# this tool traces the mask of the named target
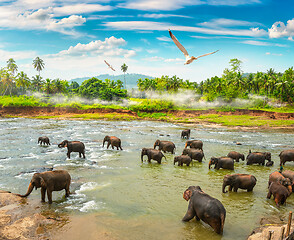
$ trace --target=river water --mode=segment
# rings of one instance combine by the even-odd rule
[[[268,175],[279,168],[279,153],[284,149],[291,148],[294,138],[294,134],[271,130],[255,131],[232,130],[224,128],[215,128],[199,125],[192,128],[191,137],[204,141],[204,151],[206,158],[203,163],[195,163],[189,167],[180,167],[172,165],[174,155],[166,153],[167,160],[160,165],[155,162],[149,164],[145,161],[141,163],[140,152],[143,147],[152,147],[156,139],[173,141],[177,147],[175,155],[180,155],[186,142],[180,138],[181,130],[185,128],[180,125],[169,123],[146,121],[99,121],[56,120],[52,119],[44,120],[13,118],[9,119],[0,119],[0,189],[24,194],[34,172],[43,170],[50,167],[68,170],[72,177],[71,191],[76,192],[67,199],[64,198],[64,192],[53,192],[53,206],[39,202],[44,211],[53,211],[82,219],[95,216],[91,222],[92,226],[102,227],[112,235],[122,239],[245,239],[252,229],[258,226],[261,217],[284,216],[294,207],[293,195],[288,198],[287,205],[277,209],[272,199],[266,199]],[[227,212],[223,236],[216,235],[207,224],[193,220],[185,224],[181,220],[186,212],[188,204],[182,197],[183,192],[191,185],[200,185],[202,190],[221,201],[225,207]],[[211,156],[222,156],[233,150],[247,154],[250,148],[253,151],[271,151],[272,159],[275,163],[273,167],[257,166],[248,166],[242,161],[235,164],[235,170],[208,170],[208,162]],[[239,189],[237,193],[222,193],[222,180],[225,174],[246,173],[253,174],[258,180],[253,192],[249,193]],[[79,158],[77,153],[71,153],[71,159],[66,158],[66,149],[57,148],[57,144],[66,139],[71,140],[78,140],[84,142],[86,147],[86,160]],[[102,141],[105,135],[121,137],[123,151],[102,148]],[[53,144],[47,147],[39,146],[37,140],[39,136],[48,136]],[[33,191],[28,199],[40,200],[40,190]],[[84,231],[83,239],[98,239],[89,231]],[[294,163],[286,163],[285,169],[294,170]],[[242,145],[235,144],[240,141]]]

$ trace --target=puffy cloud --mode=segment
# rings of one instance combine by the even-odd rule
[[[73,5],[66,5],[59,7],[55,7],[53,10],[56,16],[62,16],[74,14],[78,14],[94,12],[103,11],[108,11],[112,10],[112,7],[108,5],[92,4],[77,4]]]
[[[136,52],[133,50],[127,50],[120,47],[126,45],[126,41],[124,39],[120,38],[119,39],[112,36],[113,37],[107,38],[103,41],[98,40],[85,44],[78,43],[77,45],[69,47],[67,50],[64,50],[58,53],[59,54],[52,55],[53,57],[68,56],[112,56],[129,58],[135,56]]]
[[[289,40],[293,40],[294,32],[294,17],[292,20],[288,20],[286,25],[282,22],[279,21],[274,23],[270,29],[268,29],[270,39],[271,38],[275,38],[288,37]]]

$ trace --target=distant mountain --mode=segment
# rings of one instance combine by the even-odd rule
[[[128,89],[133,88],[137,88],[137,83],[138,79],[146,79],[144,78],[154,79],[154,77],[141,74],[129,73],[131,74],[127,73],[125,74],[126,84]],[[123,83],[124,81],[124,76],[123,74],[119,75],[116,75],[102,74],[94,77],[101,80],[109,79],[110,80],[121,80]],[[74,81],[81,85],[83,81],[84,81],[89,79],[93,77],[85,77],[81,78],[78,78],[72,79],[68,82],[72,82]]]

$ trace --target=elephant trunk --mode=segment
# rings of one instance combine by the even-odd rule
[[[142,152],[141,154],[141,160],[143,163],[143,158],[144,154]]]
[[[21,197],[25,197],[29,196],[31,192],[32,192],[34,187],[32,183],[30,183],[26,194],[24,195],[18,195]]]
[[[222,190],[223,193],[227,193],[229,191],[225,191],[225,186],[226,188],[227,184],[223,183]]]
[[[211,167],[211,163],[212,165],[211,161],[210,159],[209,163],[208,167],[209,165],[209,170]]]
[[[103,141],[103,148],[105,143],[105,138]]]

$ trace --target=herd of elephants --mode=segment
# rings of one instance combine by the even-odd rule
[[[205,193],[199,186],[191,186],[183,192],[183,198],[189,202],[188,209],[182,220],[189,221],[195,217],[198,222],[200,219],[211,226],[217,234],[222,234],[226,215],[226,211],[222,203],[218,200]],[[277,208],[280,204],[284,204],[294,188],[294,171],[284,170],[283,165],[288,161],[294,161],[294,149],[285,150],[280,153],[280,171],[275,171],[269,175],[268,190],[267,199],[273,195]],[[32,178],[26,194],[17,196],[26,197],[32,192],[33,188],[41,188],[41,200],[45,203],[45,195],[47,191],[48,202],[52,204],[52,191],[56,191],[65,190],[67,198],[70,193],[71,176],[66,170],[55,170],[39,173],[35,173]],[[205,158],[203,150],[203,142],[200,140],[190,140],[190,129],[184,129],[181,134],[181,138],[187,139],[182,155],[174,157],[174,164],[178,162],[178,166],[189,165],[195,160],[201,162]],[[237,192],[238,188],[246,190],[249,192],[252,191],[257,181],[255,176],[248,174],[236,174],[225,175],[223,181],[222,192],[226,194],[225,188],[229,185],[229,191]],[[141,162],[146,154],[149,163],[153,160],[160,164],[162,159],[165,158],[164,153],[169,152],[175,154],[175,144],[170,141],[155,140],[154,148],[143,148],[141,152]],[[211,157],[208,165],[209,170],[213,164],[216,171],[220,168],[234,170],[234,161],[245,160],[245,155],[232,150],[227,156],[219,157]],[[269,166],[273,165],[270,152],[250,152],[246,157],[247,165],[256,164]],[[71,152],[78,152],[80,157],[85,158],[85,145],[79,141],[69,141],[65,140],[58,145],[59,148],[67,148],[67,157],[70,158]],[[107,143],[107,150],[111,145],[112,149],[122,150],[120,139],[114,136],[105,136],[103,143],[103,148],[106,141]],[[37,143],[50,145],[50,141],[48,137],[40,137]]]

